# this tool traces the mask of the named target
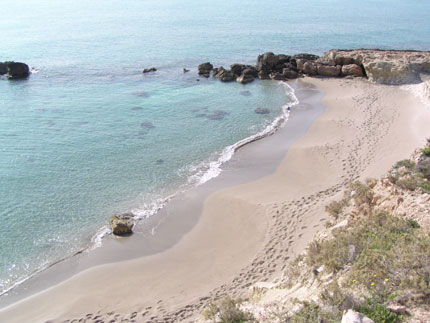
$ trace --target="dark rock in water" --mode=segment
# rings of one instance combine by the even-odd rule
[[[302,54],[298,54],[291,57],[297,60],[300,59],[302,59],[312,61],[318,60],[319,56],[311,54],[301,53]]]
[[[223,82],[228,82],[233,81],[236,79],[236,75],[232,73],[232,71],[224,69],[222,66],[215,71],[218,73],[214,74],[215,77],[220,79]]]
[[[114,235],[118,235],[120,236],[124,235],[128,235],[132,233],[133,225],[133,217],[134,217],[132,213],[124,213],[126,214],[112,216],[109,221],[111,226],[112,232]]]
[[[294,79],[298,77],[299,75],[295,70],[287,69],[289,68],[284,68],[282,72],[282,74],[285,78],[290,79]]]
[[[364,76],[363,73],[363,71],[361,67],[355,64],[349,64],[347,65],[343,65],[341,69],[341,71],[342,75],[347,76],[353,76],[360,77]]]
[[[252,82],[258,75],[257,71],[252,69],[248,69],[243,70],[242,74],[236,79],[236,81],[242,84],[246,84]]]
[[[247,66],[243,64],[232,64],[231,66],[230,64],[231,72],[237,76],[239,76],[243,73],[241,72],[247,68]]]
[[[158,70],[154,67],[152,67],[148,69],[144,69],[143,72],[144,73],[148,73],[157,71]]]
[[[8,70],[7,65],[7,63],[4,63],[0,62],[0,75],[4,75],[7,74]]]
[[[224,116],[228,114],[228,112],[221,110],[216,110],[210,114],[206,115],[207,118],[211,120],[220,120],[224,118]]]
[[[241,91],[240,94],[244,96],[251,96],[252,95],[250,91]]]
[[[10,79],[21,79],[26,78],[29,76],[30,72],[29,66],[27,64],[18,62],[3,62],[5,63],[0,63],[0,75],[6,75]]]
[[[183,68],[183,72],[186,73],[190,71],[189,69]]]
[[[152,129],[156,127],[150,122],[142,122],[141,125],[141,127],[148,129]]]
[[[266,108],[257,108],[256,110],[255,108],[255,113],[260,114],[266,114],[270,113],[270,110]]]
[[[164,160],[162,159],[158,159],[156,162],[157,165],[160,165],[164,163]]]
[[[134,95],[138,97],[141,97],[146,98],[150,96],[149,93],[148,93],[145,91],[136,91],[132,93]]]
[[[198,74],[204,76],[204,77],[208,77],[210,76],[210,72],[213,68],[213,65],[208,62],[204,63],[203,63],[198,66]]]
[[[201,81],[199,80],[201,79],[196,79],[197,82]]]
[[[297,73],[297,64],[295,60],[294,62],[284,63],[284,68],[286,68],[290,70],[296,71]]]
[[[263,71],[259,71],[258,74],[258,78],[262,80],[266,80],[270,79],[270,78],[269,74],[265,71],[261,70]]]
[[[317,74],[323,76],[333,77],[340,76],[341,71],[341,67],[340,65],[334,66],[327,65],[317,64]]]
[[[258,56],[256,67],[258,71],[264,70],[269,71],[270,71],[278,64],[279,58],[278,56],[271,52],[267,52],[263,54]]]

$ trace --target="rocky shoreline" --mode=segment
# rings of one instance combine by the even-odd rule
[[[422,81],[420,74],[430,73],[430,52],[418,51],[384,50],[370,49],[344,50],[332,49],[320,56],[309,54],[298,54],[294,55],[276,54],[268,52],[258,56],[256,65],[232,64],[229,69],[222,67],[215,67],[209,62],[203,63],[198,66],[198,74],[209,79],[211,74],[216,78],[224,82],[236,81],[242,84],[246,84],[258,79],[286,80],[299,78],[305,75],[327,77],[365,77],[371,82],[394,85],[418,83]]]

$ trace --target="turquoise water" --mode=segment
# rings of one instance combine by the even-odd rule
[[[41,268],[92,244],[95,236],[102,231],[109,217],[117,212],[132,210],[143,216],[147,215],[168,196],[193,185],[217,172],[216,168],[209,169],[209,162],[219,160],[226,147],[266,129],[281,112],[283,106],[292,100],[284,86],[274,82],[255,82],[245,86],[197,78],[195,67],[205,61],[226,66],[235,62],[254,62],[258,54],[268,50],[285,53],[309,52],[319,54],[331,48],[355,48],[362,47],[430,49],[430,1],[363,0],[359,2],[334,0],[292,1],[184,1],[100,0],[84,1],[2,0],[3,15],[0,24],[0,60],[26,61],[35,71],[27,81],[0,81],[0,290],[4,290]],[[258,106],[271,109],[270,115],[259,115],[253,112]],[[142,75],[141,70],[153,66],[159,68],[155,74]],[[193,69],[190,73],[183,74],[184,67]]]

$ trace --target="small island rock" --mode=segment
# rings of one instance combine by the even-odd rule
[[[130,234],[132,233],[133,223],[133,214],[129,213],[124,213],[126,214],[112,216],[110,219],[110,224],[112,229],[112,233],[115,235],[120,235],[118,236]]]

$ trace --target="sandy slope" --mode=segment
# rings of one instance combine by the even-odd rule
[[[313,124],[307,133],[293,145],[275,173],[254,182],[218,191],[206,200],[203,213],[196,227],[171,249],[156,255],[119,263],[94,267],[48,290],[5,309],[0,312],[0,322],[28,322],[61,321],[74,318],[84,318],[88,321],[119,322],[123,319],[139,322],[164,322],[189,321],[199,313],[210,298],[220,297],[227,293],[234,295],[246,294],[247,286],[257,281],[267,280],[281,272],[287,259],[303,249],[325,220],[324,206],[339,193],[348,182],[355,179],[383,175],[395,161],[406,158],[430,136],[430,109],[412,95],[398,87],[371,84],[364,80],[306,79],[308,86],[315,86],[326,93],[323,102],[328,108]]]

